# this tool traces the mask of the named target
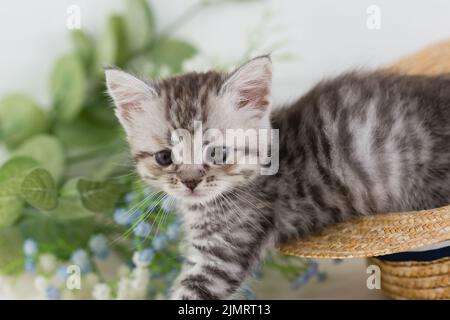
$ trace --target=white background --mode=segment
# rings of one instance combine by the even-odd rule
[[[413,1],[409,0],[343,0],[339,1],[325,0],[296,1],[292,0],[269,0],[243,4],[230,4],[203,11],[176,33],[181,36],[189,39],[199,46],[205,54],[224,58],[239,57],[245,47],[249,32],[262,23],[268,31],[264,36],[269,43],[284,38],[283,50],[291,53],[296,59],[288,62],[275,62],[274,94],[277,102],[289,101],[299,96],[314,83],[323,78],[353,67],[374,67],[393,61],[403,55],[450,36],[450,1],[442,0]],[[53,61],[61,54],[70,49],[70,45],[66,23],[66,9],[71,3],[81,7],[82,27],[96,34],[101,32],[107,15],[122,10],[122,0],[2,0],[0,7],[0,97],[11,91],[28,92],[44,105],[49,102],[47,81]],[[196,0],[154,0],[152,2],[160,28],[166,26]],[[381,8],[381,30],[369,30],[366,26],[367,8],[374,4]],[[271,11],[273,18],[267,23],[261,19],[266,11]]]

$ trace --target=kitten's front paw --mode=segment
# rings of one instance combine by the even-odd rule
[[[187,290],[185,290],[182,288],[176,288],[170,295],[170,300],[197,300],[200,299]]]

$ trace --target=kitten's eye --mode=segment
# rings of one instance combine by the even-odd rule
[[[169,150],[163,150],[156,153],[155,154],[155,161],[161,166],[165,167],[170,165],[171,163],[172,165],[171,151]]]
[[[216,146],[214,147],[210,147],[209,158],[208,160],[214,164],[216,165],[220,164],[224,164],[226,163],[227,155],[227,149],[226,147],[222,147]]]

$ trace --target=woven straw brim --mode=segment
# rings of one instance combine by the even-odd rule
[[[450,206],[440,208],[415,212],[390,213],[361,218],[348,222],[334,225],[319,233],[304,239],[292,241],[281,246],[280,250],[285,254],[313,258],[342,258],[376,256],[404,251],[450,239]],[[450,40],[425,49],[416,54],[405,58],[394,65],[387,67],[384,71],[410,74],[419,74],[428,75],[450,73]]]
[[[403,262],[394,262],[384,261],[374,258],[369,258],[367,263],[379,265],[381,272],[381,286],[384,292],[390,297],[398,299],[450,299],[450,258],[445,258],[428,262],[417,262],[413,261]]]
[[[392,213],[382,214],[361,218],[346,222],[336,224],[316,234],[304,239],[291,241],[279,247],[284,254],[314,258],[343,258],[377,256],[405,251],[450,239],[450,206],[442,208],[412,212]]]

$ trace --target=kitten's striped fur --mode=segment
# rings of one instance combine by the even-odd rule
[[[148,84],[149,91],[132,90],[140,80],[119,71],[107,75],[109,90],[117,105],[119,118],[125,127],[138,170],[149,183],[181,199],[180,207],[184,220],[186,239],[186,262],[174,288],[173,299],[221,299],[230,297],[242,284],[262,258],[264,251],[287,239],[299,237],[338,221],[355,216],[372,214],[377,212],[417,210],[442,206],[450,204],[450,77],[405,76],[379,73],[351,73],[320,83],[294,104],[268,113],[269,106],[260,106],[270,93],[270,60],[265,56],[251,61],[230,75],[213,72],[201,74],[193,73]],[[280,162],[278,174],[271,176],[258,176],[255,170],[236,165],[232,168],[192,166],[174,166],[170,168],[158,168],[153,159],[153,152],[170,147],[170,130],[179,127],[192,130],[192,119],[202,120],[208,126],[272,127],[280,129]],[[177,193],[182,186],[179,180],[187,172],[203,180],[199,186],[213,195],[201,201],[184,201]],[[223,97],[240,87],[249,85],[248,78],[255,80],[247,87],[245,99],[225,101]],[[232,119],[232,112],[240,113],[238,118]],[[253,83],[257,91],[248,93]],[[246,118],[245,108],[252,109]],[[122,85],[126,88],[122,91],[116,89]]]

